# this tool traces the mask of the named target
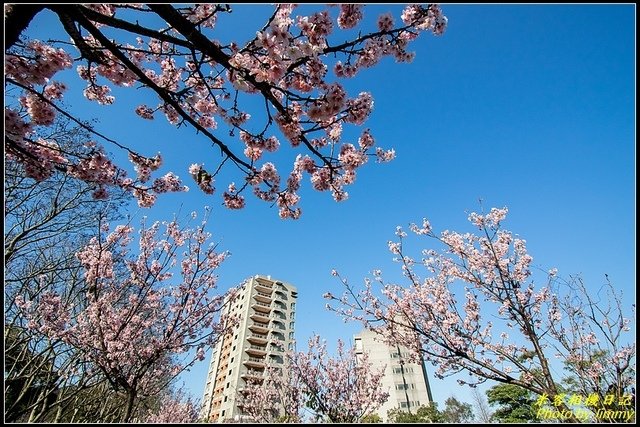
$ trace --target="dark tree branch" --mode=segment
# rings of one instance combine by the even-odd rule
[[[5,8],[10,8],[6,14],[4,21],[5,25],[5,52],[17,43],[21,34],[29,25],[34,16],[44,9],[45,5],[17,4],[9,5],[5,6]]]
[[[199,131],[205,135],[227,156],[237,165],[242,167],[248,172],[252,170],[252,166],[238,157],[219,139],[201,125],[184,111],[177,101],[172,98],[170,92],[159,86],[152,80],[140,69],[113,43],[101,32],[78,10],[73,6],[55,6],[56,11],[60,10],[63,13],[67,13],[77,22],[82,26],[119,60],[121,61],[123,65],[135,74],[140,82],[152,89],[165,103],[173,107],[182,117],[186,121]]]
[[[183,40],[142,26],[138,24],[134,24],[117,18],[104,15],[83,6],[76,6],[81,13],[88,19],[116,28],[128,31],[132,33],[151,37],[161,41],[165,41],[183,47],[189,48],[192,46]]]
[[[194,47],[213,59],[227,69],[231,70],[235,68],[229,63],[230,56],[223,52],[220,47],[215,44],[199,31],[194,24],[189,21],[171,6],[164,4],[150,4],[149,7],[194,45]],[[288,119],[290,119],[288,111],[271,92],[272,86],[265,82],[258,82],[253,76],[244,71],[243,77],[257,89],[261,92],[264,97],[275,107],[278,112]],[[309,150],[331,169],[335,169],[331,162],[317,150],[302,133],[299,138]]]

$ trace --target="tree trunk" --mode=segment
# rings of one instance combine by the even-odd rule
[[[122,422],[129,423],[133,411],[134,403],[135,405],[136,391],[131,389],[128,393],[127,400],[127,404],[124,416],[123,417]]]
[[[29,25],[34,16],[44,9],[44,5],[18,4],[13,4],[7,13],[4,21],[5,25],[5,52],[15,44],[19,39],[20,35]]]

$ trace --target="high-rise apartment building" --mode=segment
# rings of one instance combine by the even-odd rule
[[[390,394],[389,398],[386,403],[379,408],[377,412],[384,422],[388,421],[387,411],[396,408],[401,410],[414,412],[417,407],[430,403],[432,398],[426,370],[423,363],[408,363],[409,351],[403,346],[390,346],[384,343],[378,334],[369,330],[365,330],[354,337],[356,354],[368,353],[371,369],[378,370],[385,366],[384,375],[382,379],[382,388]]]
[[[220,338],[214,347],[207,377],[203,400],[202,419],[208,422],[222,422],[226,420],[243,420],[240,394],[248,378],[261,378],[267,365],[276,366],[285,364],[284,355],[285,351],[293,349],[297,290],[293,285],[265,276],[257,275],[248,279],[241,285],[234,301],[226,307],[227,313],[239,317],[239,324],[232,332]]]

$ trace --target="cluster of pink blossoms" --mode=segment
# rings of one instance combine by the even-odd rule
[[[73,61],[71,56],[67,52],[62,49],[56,49],[49,45],[37,40],[33,40],[28,44],[24,55],[6,55],[5,60],[5,73],[6,77],[16,80],[17,82],[27,86],[38,85],[45,85],[57,72],[71,67]]]
[[[216,253],[212,245],[207,245],[210,235],[203,230],[204,225],[194,230],[182,228],[175,222],[165,223],[164,232],[158,222],[140,230],[139,255],[133,258],[129,254],[134,229],[130,226],[119,226],[107,236],[94,239],[76,254],[85,271],[85,304],[78,307],[63,299],[61,295],[53,292],[27,299],[22,296],[17,299],[17,305],[22,309],[30,327],[49,337],[60,339],[79,350],[87,360],[98,365],[111,380],[135,388],[159,373],[148,368],[166,357],[185,352],[191,348],[198,349],[195,358],[202,358],[202,349],[213,342],[225,329],[227,320],[219,316],[225,295],[214,295],[217,278],[215,271],[226,257],[226,253]],[[171,270],[174,265],[181,265],[177,278]],[[127,274],[116,274],[117,267],[126,270]]]
[[[56,73],[72,66],[71,56],[61,49],[56,49],[35,39],[23,47],[21,54],[8,54],[5,61],[5,70],[8,81],[14,81],[26,87],[19,101],[22,112],[6,106],[5,111],[6,135],[11,142],[7,147],[7,156],[23,164],[26,176],[41,181],[50,177],[56,169],[76,178],[96,185],[93,195],[97,199],[109,198],[107,187],[117,186],[132,192],[142,206],[151,206],[156,197],[150,192],[187,191],[175,175],[170,173],[156,180],[151,187],[139,186],[150,178],[150,172],[159,167],[159,157],[149,158],[133,153],[131,157],[138,175],[138,183],[126,177],[126,172],[115,165],[102,148],[93,142],[88,142],[71,155],[69,150],[63,151],[55,140],[31,139],[37,128],[45,128],[54,124],[57,114],[55,102],[61,99],[67,88],[64,83],[50,80]],[[93,82],[98,74],[104,75],[117,84],[128,86],[134,82],[132,73],[115,62],[115,57],[107,53],[104,58],[111,61],[111,66],[79,67],[80,74]],[[86,89],[88,97],[110,103],[109,87],[93,84]],[[88,37],[89,42],[97,46],[97,41]],[[125,74],[128,78],[119,78],[116,74]],[[103,12],[108,9],[97,8]]]
[[[245,143],[247,147],[244,151],[245,156],[251,160],[254,161],[258,160],[262,155],[264,151],[271,152],[277,151],[280,145],[278,139],[274,136],[267,138],[260,136],[254,136],[245,131],[240,131],[240,139]]]
[[[337,19],[338,26],[343,29],[348,29],[353,28],[362,20],[363,16],[362,10],[364,5],[356,4],[344,4],[340,6],[340,13]]]
[[[196,423],[198,419],[198,407],[189,399],[184,401],[170,396],[163,398],[156,413],[150,410],[143,422],[151,424],[179,424]]]
[[[411,350],[411,358],[417,360],[420,356],[437,366],[436,376],[442,377],[463,371],[470,373],[469,379],[459,380],[461,384],[476,385],[490,379],[518,385],[536,393],[554,395],[558,381],[554,373],[548,371],[550,350],[565,361],[565,366],[591,390],[606,389],[609,384],[621,384],[629,381],[628,369],[635,352],[635,342],[624,342],[621,337],[629,322],[623,315],[621,300],[610,285],[607,290],[608,304],[602,304],[605,292],[599,291],[596,301],[580,280],[556,286],[557,270],[552,268],[547,275],[548,285],[535,289],[530,266],[534,260],[528,253],[525,241],[501,227],[507,215],[507,208],[493,208],[486,214],[472,213],[468,216],[469,222],[480,230],[479,235],[445,230],[437,236],[425,218],[420,226],[412,223],[409,228],[414,234],[431,238],[443,245],[442,250],[424,249],[419,260],[412,259],[403,248],[403,240],[409,236],[400,226],[396,230],[399,241],[388,241],[388,247],[410,284],[404,285],[385,283],[379,270],[373,270],[373,280],[366,278],[365,289],[358,291],[340,278],[347,291],[339,298],[328,292],[323,297],[340,303],[338,307],[326,306],[348,319],[357,320],[378,333],[390,344],[404,346]],[[380,286],[380,292],[375,292],[372,285],[375,280]],[[514,337],[523,344],[513,344]],[[332,275],[340,277],[334,269]]]
[[[110,19],[118,15],[119,5],[76,5],[76,14],[68,14],[71,20],[84,13],[91,22],[80,25],[81,31],[70,35],[82,55],[77,68],[78,75],[88,83],[83,92],[86,98],[104,105],[115,103],[112,86],[131,87],[142,84],[160,97],[157,105],[138,104],[134,112],[143,119],[153,119],[156,112],[162,112],[170,124],[178,126],[188,124],[222,150],[222,161],[228,159],[240,169],[247,184],[222,194],[224,204],[235,210],[246,205],[241,192],[250,187],[260,199],[277,202],[282,217],[298,218],[301,211],[297,206],[300,172],[295,165],[285,186],[257,180],[261,175],[257,161],[267,154],[279,151],[281,144],[274,132],[273,123],[294,148],[313,159],[314,169],[308,171],[313,189],[330,192],[337,201],[347,198],[345,186],[354,183],[357,170],[370,155],[380,162],[392,160],[395,152],[376,147],[369,131],[358,141],[359,149],[354,150],[354,143],[343,139],[342,127],[346,124],[360,126],[371,116],[374,98],[366,90],[351,98],[337,78],[353,77],[362,69],[374,66],[385,56],[393,56],[399,61],[410,61],[414,54],[406,50],[421,32],[430,31],[439,36],[445,30],[446,19],[437,5],[408,5],[402,13],[400,25],[389,12],[377,17],[377,31],[344,40],[336,30],[352,32],[365,18],[364,5],[350,4],[340,5],[336,17],[329,8],[305,15],[295,15],[296,5],[277,4],[269,22],[244,44],[219,42],[209,33],[223,12],[231,12],[227,7],[216,5],[199,5],[168,9],[153,5],[136,5],[127,9],[132,23],[136,14],[156,14],[175,29],[171,34],[149,28],[139,32],[134,46],[106,36]],[[72,57],[63,50],[35,41],[21,48],[23,52],[9,52],[5,64],[8,80],[27,87],[22,103],[30,120],[22,127],[17,119],[10,122],[15,135],[26,135],[29,126],[50,126],[55,120],[54,104],[62,95],[64,84],[48,82],[58,71],[73,66]],[[149,180],[152,169],[134,161],[139,182],[128,181],[121,172],[113,184],[130,190],[142,206],[152,205],[157,193],[185,190],[176,182],[177,174],[165,175],[149,187],[139,185]],[[263,97],[265,123],[259,123],[260,116],[243,111],[245,98],[240,92]],[[222,121],[230,126],[230,136],[239,136],[245,146],[236,153],[236,147],[213,134]],[[205,193],[213,193],[212,178],[205,171],[189,171]],[[105,197],[106,185],[100,187],[96,194]],[[327,76],[332,67],[336,76]],[[48,85],[40,91],[36,85]]]

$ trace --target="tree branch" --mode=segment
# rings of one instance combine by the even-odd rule
[[[34,16],[44,9],[45,5],[17,4],[7,5],[4,7],[9,9],[6,13],[4,21],[5,25],[5,52],[6,52],[17,43],[21,34],[29,25]]]

